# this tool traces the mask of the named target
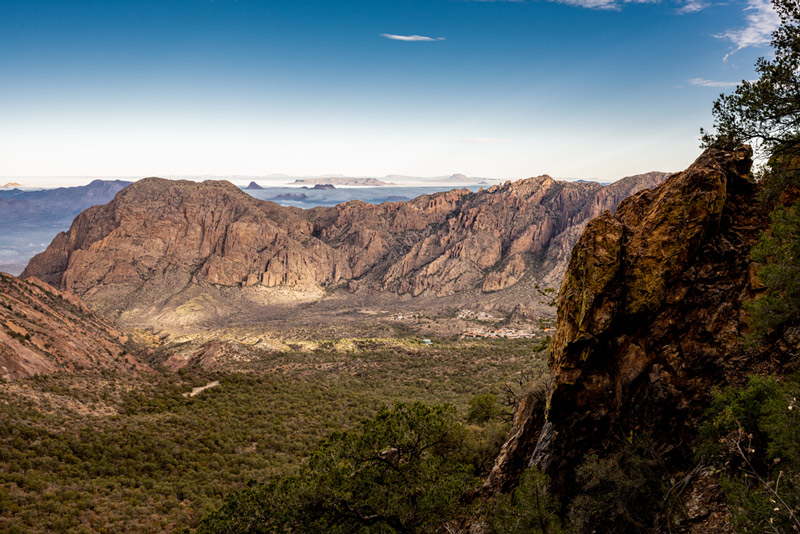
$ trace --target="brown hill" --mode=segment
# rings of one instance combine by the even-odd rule
[[[686,171],[674,175],[654,190],[643,191],[621,202],[615,214],[605,212],[589,223],[574,248],[558,298],[557,331],[552,344],[549,364],[552,376],[545,413],[536,409],[533,395],[523,401],[515,416],[514,427],[490,478],[488,487],[508,489],[525,466],[535,464],[554,477],[555,487],[563,497],[573,490],[575,467],[591,453],[599,453],[633,436],[654,435],[653,451],[678,462],[691,458],[691,444],[713,388],[742,381],[749,372],[780,370],[781,354],[800,353],[797,339],[781,341],[768,355],[742,345],[740,336],[748,331],[741,303],[755,295],[760,287],[748,253],[766,225],[766,216],[757,199],[756,185],[747,178],[752,162],[749,146],[732,151],[709,149]]]
[[[57,371],[72,371],[89,368],[128,370],[142,368],[133,358],[126,355],[122,345],[126,338],[112,326],[98,317],[85,306],[77,296],[59,291],[35,278],[24,280],[0,272],[0,378],[11,379]]]
[[[517,181],[475,192],[464,189],[419,197],[411,201],[373,205],[358,201],[306,211],[255,199],[228,182],[187,182],[152,178],[139,181],[119,193],[111,203],[86,210],[77,217],[69,231],[58,235],[46,250],[32,259],[22,276],[36,276],[56,286],[79,294],[97,309],[129,319],[148,315],[150,323],[168,320],[157,315],[167,309],[189,311],[200,306],[210,314],[230,314],[220,308],[244,295],[251,301],[265,302],[271,299],[318,298],[323,288],[347,287],[350,291],[445,296],[464,291],[492,292],[509,288],[527,275],[546,282],[560,279],[579,227],[606,209],[612,209],[629,193],[658,184],[667,175],[652,173],[624,179],[607,188],[595,183],[558,182],[546,176]],[[281,288],[281,293],[263,290]]]

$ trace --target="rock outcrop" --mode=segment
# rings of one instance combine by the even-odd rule
[[[758,201],[755,184],[747,177],[752,163],[748,146],[731,151],[708,149],[686,171],[673,175],[655,189],[640,192],[623,201],[614,214],[605,211],[589,222],[573,250],[558,298],[557,330],[552,343],[549,363],[552,375],[544,416],[533,408],[536,399],[528,398],[519,406],[513,429],[488,482],[488,488],[509,489],[525,466],[533,463],[551,475],[560,491],[569,491],[572,474],[585,455],[648,432],[656,436],[660,454],[668,454],[693,441],[697,419],[702,415],[713,387],[735,382],[764,363],[754,351],[743,350],[739,337],[748,330],[741,304],[759,290],[748,254],[767,221]]]
[[[37,374],[93,368],[110,369],[128,372],[144,368],[135,359],[125,353],[123,346],[126,338],[112,326],[89,310],[77,296],[59,291],[34,277],[24,280],[0,272],[0,377],[7,380],[20,378]]]
[[[57,236],[46,251],[32,259],[22,276],[34,276],[79,295],[107,315],[135,309],[157,309],[188,287],[283,288],[303,290],[346,286],[352,290],[384,291],[415,296],[425,294],[443,296],[469,290],[492,292],[509,288],[526,276],[559,278],[567,265],[563,253],[547,260],[549,245],[578,237],[570,229],[603,210],[614,209],[624,194],[656,185],[666,175],[652,172],[605,188],[599,184],[558,182],[546,176],[508,183],[477,192],[459,189],[400,202],[373,205],[358,201],[304,211],[253,198],[228,182],[188,182],[150,178],[137,182],[119,193],[112,202],[83,211],[68,231]]]

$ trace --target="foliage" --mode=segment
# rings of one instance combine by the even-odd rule
[[[800,320],[800,201],[789,208],[779,207],[774,210],[771,216],[771,224],[768,231],[763,234],[751,253],[752,259],[760,264],[759,277],[767,290],[766,294],[750,302],[745,305],[751,316],[755,334],[762,335],[770,331]]]
[[[570,526],[575,532],[600,532],[611,534],[660,532],[659,522],[669,521],[674,514],[673,503],[669,498],[668,475],[662,460],[654,451],[648,439],[641,437],[630,443],[624,443],[614,452],[603,457],[591,454],[577,471],[579,490],[577,497],[571,501],[568,514]]]
[[[482,478],[488,476],[501,449],[507,438],[511,424],[497,417],[480,425],[467,425],[461,455],[461,461],[472,466],[473,473],[477,476]]]
[[[759,58],[755,67],[760,77],[754,81],[742,81],[732,95],[720,95],[713,107],[715,135],[703,132],[704,145],[731,146],[754,140],[761,143],[765,151],[770,155],[777,150],[796,152],[800,146],[800,79],[800,5],[794,0],[773,0],[773,4],[781,19],[781,26],[773,33],[772,44],[774,51],[774,59]]]
[[[783,150],[775,152],[769,159],[767,165],[760,176],[761,199],[765,205],[771,208],[780,202],[785,191],[789,191],[800,188],[800,149],[794,150]]]
[[[800,432],[800,374],[780,382],[773,378],[753,376],[745,387],[731,387],[715,394],[706,422],[701,431],[705,442],[702,452],[726,472],[721,481],[731,507],[731,520],[738,532],[800,532],[800,442],[797,438]]]
[[[485,423],[499,416],[502,412],[502,408],[498,400],[497,395],[490,393],[474,395],[470,400],[469,411],[467,415],[467,421],[471,423]]]
[[[557,499],[548,492],[549,478],[534,467],[530,467],[522,475],[518,486],[511,496],[501,497],[496,509],[490,519],[491,532],[498,534],[559,534],[563,532],[560,520],[558,516],[559,505]]]
[[[404,401],[453,404],[460,419],[466,416],[471,398],[479,392],[497,391],[525,368],[547,373],[543,355],[532,352],[537,340],[487,340],[443,341],[432,348],[405,350],[399,339],[394,345],[360,342],[355,352],[337,352],[326,349],[280,353],[255,351],[242,361],[245,373],[211,374],[196,370],[128,377],[111,372],[90,372],[36,377],[0,384],[0,532],[156,532],[196,526],[198,520],[221,506],[227,493],[245,488],[255,496],[262,486],[247,486],[248,482],[296,475],[301,463],[325,435],[354,427],[360,420],[374,415],[382,404]],[[491,464],[507,427],[494,420],[465,428],[459,460],[477,474]],[[188,399],[183,394],[212,380],[220,380],[220,385]]]
[[[374,418],[365,421],[355,430],[335,433],[320,444],[298,476],[286,481],[275,481],[270,485],[229,496],[224,507],[203,522],[199,532],[433,532],[458,507],[458,497],[478,482],[466,466],[456,460],[464,433],[456,422],[453,408],[416,404],[396,404],[393,409],[382,408]]]

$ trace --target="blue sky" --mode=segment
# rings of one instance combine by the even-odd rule
[[[411,0],[160,0],[156,1],[0,0],[0,176],[121,176],[199,174],[324,174],[436,176],[458,172],[495,178],[519,178],[547,173],[557,177],[592,177],[608,180],[651,170],[681,170],[698,155],[698,128],[711,125],[711,103],[719,92],[733,90],[728,84],[752,77],[755,58],[770,53],[766,41],[778,20],[765,0],[716,3],[711,0],[624,2],[615,0],[523,1]]]

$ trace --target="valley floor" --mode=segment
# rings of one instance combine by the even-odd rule
[[[0,383],[0,532],[117,532],[174,531],[195,525],[205,514],[219,507],[224,495],[253,481],[293,472],[319,440],[333,431],[348,428],[374,414],[380,406],[401,402],[452,403],[463,418],[473,396],[489,393],[514,396],[547,380],[546,339],[434,339],[432,347],[424,344],[418,335],[387,338],[318,339],[285,343],[281,350],[256,344],[222,342],[219,349],[233,365],[205,365],[192,361],[179,371],[144,372],[134,376],[88,371]],[[148,353],[153,362],[180,349],[179,342],[154,343]],[[192,390],[218,381],[219,385],[191,395]],[[205,346],[205,340],[183,340],[184,345]],[[476,434],[490,441],[484,429],[475,428]],[[494,460],[492,445],[487,450],[487,462]],[[502,438],[508,426],[492,431]]]

